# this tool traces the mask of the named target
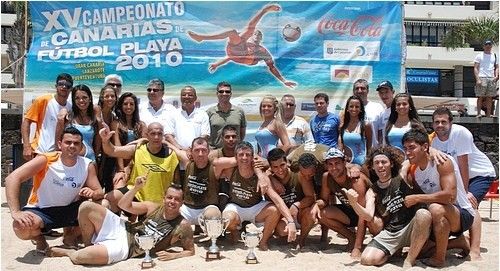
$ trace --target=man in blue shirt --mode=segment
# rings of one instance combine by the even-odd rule
[[[317,112],[315,116],[311,118],[310,123],[311,131],[312,131],[315,143],[323,144],[332,147],[337,147],[338,139],[338,129],[340,121],[338,115],[328,112],[329,96],[324,93],[317,93],[314,98],[315,108]]]

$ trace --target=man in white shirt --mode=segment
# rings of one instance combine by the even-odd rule
[[[295,115],[296,103],[294,96],[290,94],[285,94],[281,99],[283,109],[281,113],[281,117],[283,122],[286,126],[287,131],[290,142],[294,149],[295,148],[307,142],[315,142],[308,122],[303,118],[299,116]]]
[[[368,97],[369,87],[368,81],[364,79],[357,79],[353,84],[353,94],[359,96],[363,102],[366,114],[366,120],[370,122],[370,123],[374,123],[378,115],[384,111],[384,109],[382,105],[376,102],[368,101]],[[379,144],[377,138],[373,136],[372,142],[372,146],[376,146]],[[377,134],[377,130],[373,130],[373,134]]]
[[[376,119],[372,124],[373,128],[377,131],[377,138],[379,145],[384,145],[385,140],[384,133],[385,128],[391,112],[391,105],[393,101],[394,95],[394,91],[392,83],[389,81],[382,81],[377,87],[377,91],[380,99],[383,103],[385,105],[385,109],[378,115]]]
[[[139,112],[140,118],[148,127],[152,122],[157,122],[165,126],[171,121],[171,115],[177,110],[173,105],[165,103],[163,99],[164,93],[164,82],[159,79],[152,79],[148,84],[147,90],[147,94],[149,102],[146,104],[141,104]]]
[[[72,227],[78,226],[77,217],[79,206],[82,202],[90,198],[95,201],[103,199],[103,191],[98,180],[94,163],[89,159],[79,155],[83,145],[81,132],[75,128],[70,126],[65,129],[58,145],[60,152],[52,152],[40,154],[17,169],[5,178],[6,190],[6,197],[13,221],[13,229],[17,237],[23,240],[32,240],[36,245],[36,251],[44,254],[49,246],[42,233],[58,228],[64,227],[63,244],[70,246],[77,245],[78,230]],[[33,177],[33,187],[27,204],[23,207],[19,201],[19,192],[21,184]]]
[[[485,116],[490,117],[492,113],[492,100],[497,94],[497,83],[499,78],[498,67],[498,62],[497,55],[491,51],[493,44],[491,40],[485,40],[483,47],[483,52],[475,56],[474,63],[474,73],[476,81],[475,91],[477,98],[477,117],[481,117],[481,112],[483,105],[486,107]]]
[[[56,94],[49,94],[40,96],[35,99],[32,104],[26,112],[21,127],[21,132],[23,143],[23,156],[26,161],[28,161],[32,159],[36,153],[40,154],[55,151],[56,147],[55,133],[54,133],[57,122],[57,115],[62,108],[66,108],[69,112],[71,109],[71,104],[68,99],[73,83],[72,76],[66,73],[62,73],[57,76],[55,87],[56,87]],[[35,135],[32,142],[30,142],[30,127],[32,123],[36,123]]]
[[[410,183],[417,185],[425,193],[409,195],[404,198],[404,203],[407,208],[419,203],[428,204],[428,209],[432,217],[432,228],[434,236],[435,246],[435,251],[432,257],[423,261],[427,265],[435,267],[444,267],[446,264],[446,253],[450,235],[457,236],[456,242],[461,241],[460,248],[468,250],[469,246],[462,233],[470,228],[473,223],[475,212],[467,197],[457,164],[451,157],[442,164],[438,164],[434,162],[429,154],[429,139],[427,133],[418,129],[412,129],[404,134],[402,141],[404,146],[404,150],[410,164],[409,171]]]
[[[210,134],[210,124],[208,116],[206,112],[195,107],[195,103],[197,99],[196,90],[191,86],[186,86],[182,88],[180,97],[181,103],[181,109],[173,113],[172,121],[165,126],[165,136],[166,140],[175,146],[180,149],[187,149],[190,147],[193,140],[198,137],[204,137],[208,138]]]
[[[468,200],[469,200],[475,210],[474,223],[469,231],[470,235],[470,252],[471,260],[480,260],[481,218],[478,209],[479,204],[483,199],[496,175],[495,169],[487,156],[478,149],[474,143],[472,133],[465,127],[452,123],[453,117],[451,111],[445,107],[440,107],[433,112],[433,127],[436,136],[431,140],[431,146],[452,156],[458,165]]]

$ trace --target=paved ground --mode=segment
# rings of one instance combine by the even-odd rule
[[[196,255],[191,257],[176,260],[168,262],[160,262],[156,260],[156,270],[244,270],[380,270],[380,268],[362,266],[357,262],[351,260],[348,253],[344,252],[346,240],[338,237],[334,232],[330,231],[329,235],[331,239],[329,249],[322,251],[318,251],[319,231],[313,230],[308,240],[309,247],[298,254],[285,245],[279,245],[277,240],[271,241],[271,250],[266,252],[256,251],[260,263],[256,265],[246,265],[244,261],[247,251],[242,242],[235,246],[228,246],[225,241],[219,243],[223,259],[206,263],[204,257],[210,242],[196,243]],[[141,259],[132,259],[109,266],[103,267],[90,267],[74,266],[68,258],[46,258],[36,253],[31,242],[19,240],[14,234],[11,227],[12,221],[9,210],[5,202],[5,189],[1,187],[1,240],[2,244],[1,253],[1,270],[16,270],[20,271],[31,270],[86,270],[90,268],[96,270],[139,270]],[[493,203],[493,216],[489,220],[489,202],[483,201],[480,206],[480,211],[483,218],[483,231],[481,248],[484,260],[480,262],[473,262],[457,259],[452,255],[454,251],[448,252],[449,266],[440,270],[494,271],[499,269],[499,245],[498,200]],[[403,258],[395,258],[382,267],[384,271],[397,270],[401,269],[403,262]],[[435,270],[420,263],[411,270]],[[60,245],[62,241],[60,237],[49,241],[49,245]],[[369,241],[370,237],[366,237],[365,244]]]

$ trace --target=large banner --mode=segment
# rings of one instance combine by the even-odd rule
[[[88,84],[96,96],[103,84],[104,77],[109,74],[120,74],[124,79],[123,91],[131,91],[144,98],[148,81],[156,77],[166,81],[166,99],[177,100],[182,86],[191,85],[196,88],[202,107],[215,102],[215,87],[219,81],[229,81],[234,89],[233,99],[252,113],[258,112],[258,108],[253,108],[264,94],[273,94],[279,98],[286,93],[294,94],[302,104],[299,108],[304,112],[313,110],[312,97],[319,92],[327,92],[332,98],[331,107],[335,110],[344,107],[343,103],[352,93],[352,83],[361,77],[369,81],[372,90],[370,94],[376,99],[375,85],[384,80],[390,80],[397,88],[401,83],[401,67],[402,4],[398,2],[360,2],[356,1],[334,2],[160,2],[97,1],[30,2],[34,38],[28,57],[26,84],[28,93],[35,95],[39,92],[53,91],[56,75],[64,71],[74,76],[75,84]]]

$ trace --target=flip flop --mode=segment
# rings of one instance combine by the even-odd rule
[[[63,236],[63,233],[57,231],[51,230],[50,230],[46,232],[41,233],[43,234],[41,235],[52,237],[59,237]]]
[[[40,255],[46,256],[46,250],[39,249],[35,249],[35,252],[38,254],[42,254]]]

